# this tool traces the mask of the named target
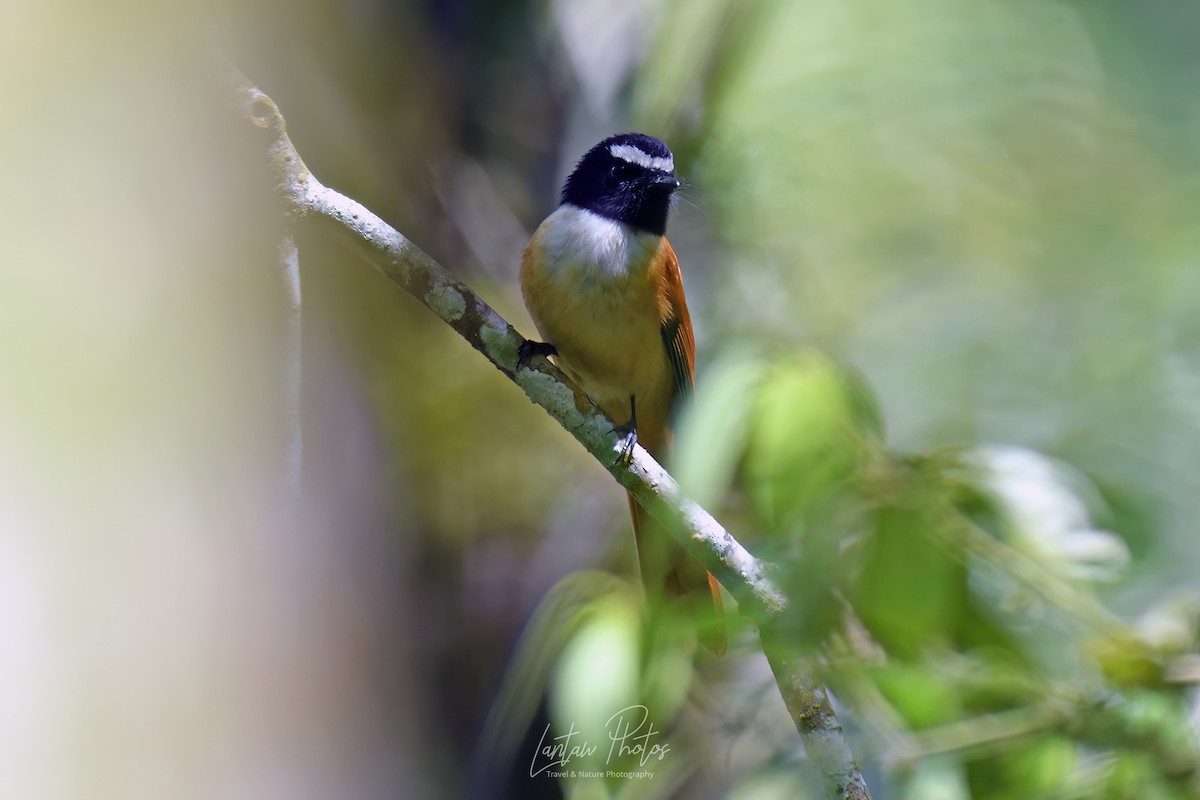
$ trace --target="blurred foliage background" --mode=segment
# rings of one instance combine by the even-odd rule
[[[515,273],[526,236],[555,205],[560,181],[586,147],[616,130],[641,129],[671,143],[686,187],[671,224],[699,340],[698,403],[686,421],[676,470],[755,552],[778,560],[795,601],[794,642],[819,659],[876,798],[1186,797],[1193,788],[1196,522],[1200,517],[1200,104],[1200,7],[1174,0],[809,0],[514,0],[257,0],[223,6],[16,1],[0,10],[0,213],[0,673],[0,795],[8,797],[818,797],[749,626],[726,658],[714,664],[641,623],[623,492],[539,410],[440,323],[334,242],[303,232],[305,501],[296,509],[282,488],[284,298],[274,254],[282,223],[253,135],[239,118],[220,73],[223,53],[278,102],[302,156],[321,181],[363,202],[454,271],[527,334]],[[651,780],[530,778],[541,734],[603,720],[629,699],[645,701],[671,750]]]

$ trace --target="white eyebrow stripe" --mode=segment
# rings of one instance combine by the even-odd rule
[[[624,144],[614,144],[610,146],[610,155],[623,160],[647,168],[667,172],[673,172],[674,168],[673,157],[653,157],[634,145]]]

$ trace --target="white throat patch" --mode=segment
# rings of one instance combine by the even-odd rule
[[[650,155],[634,145],[626,144],[614,144],[609,147],[611,155],[625,161],[646,168],[666,172],[673,172],[674,166],[673,157],[655,157]]]
[[[539,230],[539,237],[546,264],[551,272],[561,278],[581,282],[584,289],[592,287],[594,281],[624,277],[647,268],[653,253],[660,245],[661,237],[604,217],[565,202],[548,217]]]

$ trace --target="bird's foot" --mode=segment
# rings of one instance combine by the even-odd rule
[[[538,355],[546,357],[558,355],[557,349],[553,344],[526,339],[522,343],[519,347],[518,352],[518,368],[528,368],[530,359]]]
[[[614,465],[627,466],[631,463],[635,446],[638,440],[635,422],[631,420],[623,424],[614,425],[611,431],[619,436],[617,447],[618,455]]]
[[[631,412],[629,421],[623,424],[614,425],[613,432],[620,435],[618,446],[618,458],[614,465],[628,466],[632,460],[634,449],[637,443],[637,434],[636,427],[637,423],[636,404],[635,396],[630,395],[630,408]]]

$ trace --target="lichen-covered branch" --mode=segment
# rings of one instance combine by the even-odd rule
[[[850,800],[869,800],[870,794],[844,735],[842,727],[832,707],[826,690],[816,682],[802,655],[784,642],[774,642],[775,634],[767,627],[761,630],[764,650],[786,706],[804,741],[808,756],[816,764],[820,765],[826,797]]]
[[[639,445],[627,464],[619,459],[621,441],[613,423],[586,395],[545,358],[536,355],[527,365],[518,362],[518,349],[525,339],[475,292],[364,206],[322,185],[308,170],[287,135],[283,118],[273,101],[233,70],[230,77],[247,119],[264,132],[267,157],[276,188],[293,222],[304,220],[324,225],[364,259],[441,318],[571,433],[600,463],[654,515],[663,519],[684,545],[732,593],[744,611],[763,625],[782,614],[788,602],[768,576],[766,567],[735,540],[709,513],[684,495],[672,477]],[[810,673],[797,662],[773,654],[770,643],[763,641],[785,699],[814,763],[825,776],[830,798],[868,798],[864,785],[823,690],[813,684]],[[793,701],[800,696],[811,698],[800,705]]]

